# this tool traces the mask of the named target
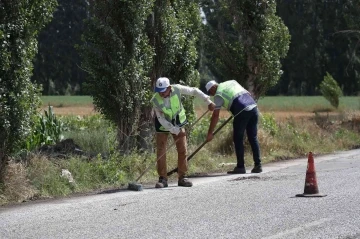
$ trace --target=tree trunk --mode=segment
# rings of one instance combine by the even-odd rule
[[[7,161],[6,153],[6,135],[3,131],[2,134],[0,131],[0,183],[1,185],[4,181],[4,177],[5,169]]]
[[[142,107],[141,112],[139,124],[139,134],[137,142],[138,148],[140,151],[144,151],[151,152],[154,150],[152,141],[154,133],[154,117],[152,113],[152,107],[149,101],[145,103],[149,103]],[[159,72],[157,71],[161,71],[160,69],[155,66],[152,70],[150,74],[150,85],[151,89],[154,89],[155,85],[156,79],[161,76]]]
[[[5,170],[7,162],[7,158],[5,154],[3,153],[4,151],[4,147],[0,147],[0,185],[4,183],[4,178]]]
[[[129,154],[127,153],[131,152],[132,148],[135,147],[135,136],[133,131],[132,133],[130,127],[126,127],[126,122],[120,120],[117,125],[117,133],[118,147],[119,151],[125,154]]]
[[[257,69],[256,62],[253,60],[251,55],[248,55],[247,60],[248,73],[247,76],[247,83],[248,91],[250,92],[254,99],[258,99],[258,96],[256,90],[256,82],[255,84],[256,79]]]
[[[151,114],[151,107],[146,107],[145,105],[142,109],[142,112],[140,118],[139,129],[139,133],[137,139],[137,146],[138,150],[143,151],[152,152],[153,150],[153,144],[152,142],[154,130],[154,124],[153,117]]]
[[[161,38],[162,34],[161,29],[161,9],[164,9],[164,5],[167,5],[166,1],[156,0],[154,5],[155,5],[154,11],[151,15],[147,20],[147,32],[149,39],[149,43],[154,49],[156,54],[153,58],[153,65],[149,73],[150,78],[149,85],[151,93],[155,87],[156,80],[163,75],[163,66],[166,53],[165,45],[162,43]],[[153,152],[153,145],[152,141],[154,133],[154,117],[152,114],[152,107],[149,102],[145,102],[147,103],[142,107],[140,116],[139,127],[138,126],[139,132],[137,143],[139,151],[144,151]]]

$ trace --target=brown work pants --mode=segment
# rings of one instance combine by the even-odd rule
[[[157,151],[157,167],[158,175],[163,177],[167,179],[167,170],[166,155],[167,143],[168,135],[171,133],[157,133],[156,135]],[[175,143],[176,141],[176,146],[178,154],[178,178],[180,179],[184,177],[188,169],[187,158],[187,145],[186,136],[179,136],[172,134],[173,138]]]

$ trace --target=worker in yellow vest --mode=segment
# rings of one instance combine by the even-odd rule
[[[157,149],[157,171],[159,176],[159,180],[154,187],[161,188],[168,187],[167,174],[166,151],[167,140],[170,132],[175,142],[178,154],[178,186],[188,187],[192,187],[192,182],[186,178],[188,167],[186,156],[187,156],[187,144],[186,135],[184,127],[188,122],[185,114],[185,110],[181,102],[181,96],[184,95],[194,96],[203,100],[207,104],[210,111],[214,111],[215,105],[210,99],[210,97],[197,88],[185,86],[178,84],[170,85],[169,79],[165,77],[162,77],[156,80],[155,93],[151,100],[156,117],[155,118],[156,139]]]
[[[222,106],[229,111],[233,116],[233,138],[237,160],[237,165],[234,170],[227,172],[230,174],[245,174],[246,172],[244,160],[244,146],[243,141],[245,130],[252,150],[254,163],[254,168],[250,171],[253,173],[262,173],[262,168],[260,156],[260,149],[257,136],[258,114],[257,104],[249,92],[245,89],[235,80],[231,80],[219,84],[215,81],[209,81],[206,85],[206,89],[209,95],[214,96],[215,109],[212,115],[207,137],[208,142],[213,139],[213,132],[219,118],[219,113]]]

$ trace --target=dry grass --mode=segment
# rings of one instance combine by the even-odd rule
[[[32,198],[38,193],[31,185],[27,176],[26,168],[24,164],[11,161],[6,168],[4,184],[4,196],[0,199],[4,202],[21,202]]]
[[[54,106],[53,109],[54,113],[57,115],[76,115],[82,116],[99,114],[97,113],[99,112],[95,111],[94,106],[90,105],[80,105],[78,106],[70,106],[58,107]],[[43,110],[48,110],[48,106],[47,106],[42,109]]]

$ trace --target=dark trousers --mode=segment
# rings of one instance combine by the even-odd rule
[[[234,118],[233,123],[233,140],[235,145],[235,149],[237,160],[237,167],[244,167],[244,134],[246,130],[248,140],[251,146],[255,166],[259,165],[261,164],[260,155],[260,150],[259,143],[257,137],[258,113],[257,107],[256,107],[250,111],[243,111]]]

